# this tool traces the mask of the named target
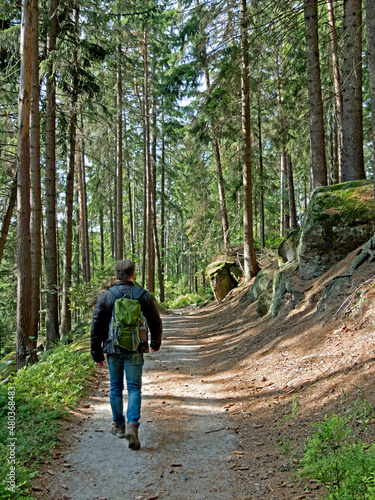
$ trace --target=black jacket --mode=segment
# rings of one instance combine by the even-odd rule
[[[95,362],[99,362],[104,360],[103,345],[108,338],[108,334],[115,298],[114,294],[109,290],[100,295],[97,300],[96,306],[94,311],[91,329],[91,353]],[[150,344],[151,348],[157,351],[160,347],[162,338],[162,323],[155,300],[151,293],[147,291],[139,298],[142,312],[146,318],[151,335],[151,340]],[[116,284],[123,294],[128,288],[135,286],[133,282],[129,281],[118,281]]]

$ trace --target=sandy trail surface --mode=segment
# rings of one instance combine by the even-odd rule
[[[159,352],[146,354],[143,382],[142,417],[140,431],[141,449],[137,451],[129,450],[127,440],[118,438],[109,433],[112,418],[109,402],[109,383],[107,366],[99,373],[100,383],[91,396],[91,416],[79,422],[72,430],[76,442],[72,452],[63,457],[62,469],[56,473],[54,484],[50,491],[52,498],[82,500],[105,499],[145,499],[164,498],[192,500],[246,498],[237,480],[238,472],[231,467],[241,453],[241,443],[226,413],[228,402],[218,387],[201,380],[207,367],[204,358],[198,354],[202,346],[195,333],[199,325],[200,318],[187,309],[163,316],[164,336],[162,348]]]

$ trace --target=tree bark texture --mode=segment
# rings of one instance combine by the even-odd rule
[[[42,206],[41,191],[40,141],[40,117],[39,104],[40,94],[39,71],[39,56],[38,52],[39,34],[39,15],[38,2],[34,0],[33,5],[32,35],[31,52],[32,75],[31,80],[31,104],[30,127],[30,171],[31,189],[30,193],[31,197],[31,250],[33,291],[32,302],[32,333],[35,349],[37,344],[39,319],[40,303],[40,291],[41,269],[42,256],[41,239]]]
[[[73,213],[74,191],[75,152],[75,143],[77,123],[77,76],[76,72],[78,63],[77,56],[77,50],[74,50],[73,57],[73,68],[71,107],[70,113],[68,154],[66,183],[65,196],[65,215],[64,213],[65,229],[63,264],[62,297],[61,328],[61,332],[62,338],[66,337],[71,329],[71,296],[72,274],[73,231]],[[77,7],[75,9],[75,28],[78,35],[79,11]]]
[[[57,27],[57,0],[50,0],[49,5],[49,23],[47,37],[47,53],[49,58],[46,79],[46,159],[45,182],[45,230],[46,236],[45,240],[46,254],[46,309],[47,349],[51,348],[59,339],[58,308],[58,273],[56,215],[56,139],[55,135],[56,125],[56,79],[54,74],[53,59],[56,49]]]
[[[31,51],[32,29],[32,0],[23,0],[22,5],[21,32],[21,60],[20,81],[19,102],[17,163],[18,167],[17,208],[17,285],[17,329],[16,352],[16,368],[19,369],[26,365],[28,354],[32,361],[36,361],[36,355],[32,338],[32,302],[31,298],[33,293],[30,239],[30,139],[29,135],[30,127],[31,77]]]
[[[319,51],[318,28],[318,9],[316,0],[304,0],[305,29],[306,49],[307,79],[308,81],[308,93],[310,128],[310,153],[311,175],[311,185],[313,189],[319,186],[323,186],[327,185],[327,172],[325,148],[324,120],[323,113],[323,107],[321,85],[320,66]]]
[[[332,56],[332,64],[336,104],[336,120],[338,143],[338,168],[339,178],[341,178],[342,164],[343,127],[343,97],[342,93],[340,69],[339,65],[337,37],[333,4],[333,0],[327,0],[328,19],[328,23],[330,35]]]
[[[1,228],[0,237],[0,264],[1,262],[7,238],[12,217],[16,203],[17,197],[17,174],[16,174],[10,185],[10,192],[7,200],[5,213]]]
[[[123,160],[123,155],[122,148],[123,150],[122,131],[122,109],[123,105],[122,100],[122,81],[121,54],[121,46],[118,46],[118,53],[117,78],[117,143],[116,166],[117,189],[116,194],[116,209],[117,215],[116,219],[117,223],[117,233],[116,252],[118,261],[124,259],[124,240],[123,217]]]
[[[88,271],[89,267],[89,242],[86,236],[85,205],[86,202],[85,197],[85,193],[83,181],[82,160],[81,150],[80,143],[80,138],[77,134],[76,140],[76,144],[77,168],[77,178],[79,198],[80,216],[80,235],[81,249],[82,271],[82,279],[83,283],[87,283],[89,280],[89,275]]]
[[[258,110],[258,137],[259,159],[259,166],[260,188],[260,232],[261,248],[264,249],[265,247],[265,227],[264,204],[264,180],[263,155],[262,132],[261,115],[260,104]]]
[[[242,127],[243,149],[243,206],[244,248],[244,263],[245,281],[249,280],[251,277],[256,275],[259,269],[256,259],[253,234],[253,218],[252,195],[251,162],[251,140],[250,117],[249,73],[249,51],[248,36],[247,7],[246,0],[241,0],[240,8],[241,12],[241,45],[242,61],[241,84],[242,110]]]
[[[368,60],[370,84],[371,107],[372,111],[372,131],[373,153],[373,164],[374,184],[375,182],[375,4],[374,0],[366,0],[366,16],[367,38]],[[374,185],[374,196],[375,194],[375,183]]]
[[[343,90],[343,147],[342,170],[341,182],[353,180],[365,179],[363,147],[362,99],[362,14],[361,9],[362,5],[361,0],[344,0],[344,41]]]
[[[287,165],[288,187],[289,197],[290,219],[290,229],[293,230],[297,229],[297,216],[295,198],[294,185],[293,172],[291,155],[287,153],[286,161],[287,159]]]

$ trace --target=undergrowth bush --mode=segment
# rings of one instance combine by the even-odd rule
[[[0,386],[0,499],[18,499],[33,498],[27,492],[29,480],[37,473],[36,469],[39,461],[49,456],[59,442],[60,420],[70,407],[75,404],[83,394],[88,382],[89,375],[95,372],[95,367],[89,354],[75,351],[73,347],[68,345],[59,345],[54,349],[45,353],[39,363],[21,370],[14,376],[9,384]],[[10,413],[8,404],[14,388],[15,395],[15,405],[16,417],[14,435],[8,426]],[[10,489],[11,483],[8,482],[12,464],[9,443],[15,443],[15,490]]]
[[[302,477],[314,479],[325,485],[329,492],[325,497],[334,500],[356,500],[360,499],[375,500],[375,444],[369,445],[359,439],[359,435],[367,425],[369,420],[373,415],[373,411],[370,405],[362,399],[360,404],[356,403],[349,413],[341,416],[334,414],[313,425],[316,430],[307,443],[300,473]]]

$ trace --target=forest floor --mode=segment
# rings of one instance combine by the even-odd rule
[[[256,306],[245,301],[246,289],[239,288],[229,300],[200,309],[189,307],[163,315],[164,341],[160,352],[146,355],[143,395],[142,424],[140,430],[141,450],[129,451],[126,440],[110,435],[111,417],[107,368],[99,369],[92,381],[91,392],[63,423],[63,447],[44,463],[30,493],[39,500],[160,499],[192,500],[209,499],[244,499],[289,500],[322,498],[325,490],[314,481],[300,481],[296,475],[307,437],[313,433],[312,424],[333,413],[341,413],[361,397],[375,407],[375,264],[365,263],[354,274],[352,288],[332,299],[324,310],[316,309],[325,284],[335,276],[345,274],[354,253],[315,281],[299,281],[297,272],[293,278],[294,286],[304,290],[305,298],[295,309],[281,311],[277,319],[257,318]],[[374,433],[374,422],[370,422],[368,440]]]

